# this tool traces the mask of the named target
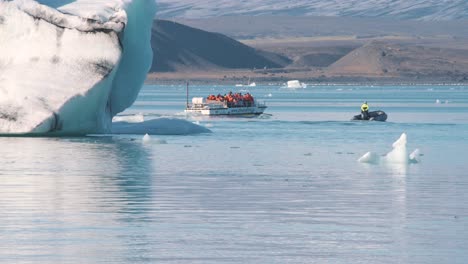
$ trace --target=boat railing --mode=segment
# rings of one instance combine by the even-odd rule
[[[217,108],[221,107],[228,108],[251,107],[266,107],[266,103],[263,101],[253,100],[255,101],[241,101],[236,103],[224,101],[206,99],[202,102],[200,102],[189,104],[188,103],[188,108]]]
[[[210,104],[221,105],[225,105],[225,102],[223,101],[213,100],[207,99],[206,102],[206,104]]]
[[[205,105],[206,106],[209,108],[224,108],[228,107],[227,104],[228,103],[224,101],[212,100],[206,100]]]

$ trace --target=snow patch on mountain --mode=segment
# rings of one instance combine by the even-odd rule
[[[280,15],[303,16],[341,16],[364,17],[389,17],[401,19],[434,20],[449,20],[468,19],[468,1],[464,0],[395,0],[391,1],[385,0],[293,0],[289,1],[267,0],[236,1],[216,0],[158,0],[159,11],[158,16],[165,18],[175,17],[190,18],[201,18],[222,16],[243,15]]]

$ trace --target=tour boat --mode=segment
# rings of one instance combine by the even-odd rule
[[[232,105],[227,102],[222,102],[214,100],[209,100],[205,98],[201,97],[193,97],[192,100],[192,104],[188,104],[185,110],[186,113],[195,113],[203,115],[259,115],[263,113],[267,107],[265,103],[261,103],[257,101],[253,101],[252,104],[238,105]]]
[[[188,104],[185,110],[186,113],[193,113],[212,116],[215,115],[259,115],[263,113],[267,107],[265,103],[261,103],[255,100],[252,102],[246,102],[243,104],[239,104],[235,105],[228,102],[223,102],[215,100],[209,100],[203,97],[194,97],[191,104]]]
[[[260,102],[248,93],[244,95],[240,93],[234,94],[230,92],[226,95],[222,96],[219,93],[218,96],[210,95],[207,97],[193,97],[190,104],[188,100],[188,86],[187,88],[187,100],[185,113],[191,113],[211,116],[220,115],[259,115],[263,113],[267,107],[264,102]]]

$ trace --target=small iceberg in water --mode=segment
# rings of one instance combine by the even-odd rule
[[[145,134],[142,139],[143,143],[147,143],[151,141],[151,137],[147,134]]]
[[[394,148],[384,156],[379,155],[374,152],[368,152],[358,159],[358,162],[362,163],[377,164],[385,163],[388,164],[402,164],[419,163],[421,154],[419,149],[415,149],[412,153],[408,155],[407,146],[407,137],[406,133],[403,133],[398,140],[394,142],[392,146]]]
[[[298,80],[291,80],[286,83],[286,87],[284,88],[293,89],[302,89],[307,88],[307,84],[303,83],[302,83]]]
[[[420,155],[421,157],[420,151],[419,149],[415,149],[409,156],[409,162],[412,163],[419,163],[420,161]]]
[[[149,134],[145,134],[142,139],[142,142],[145,144],[152,142],[152,143],[157,144],[167,144],[167,141],[163,139],[153,139]]]

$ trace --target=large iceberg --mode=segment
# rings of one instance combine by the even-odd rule
[[[156,9],[155,0],[16,0],[10,1],[0,0],[0,134],[78,135],[93,133],[106,133],[111,131],[112,117],[133,104],[143,84],[152,61],[151,38],[151,30]]]

